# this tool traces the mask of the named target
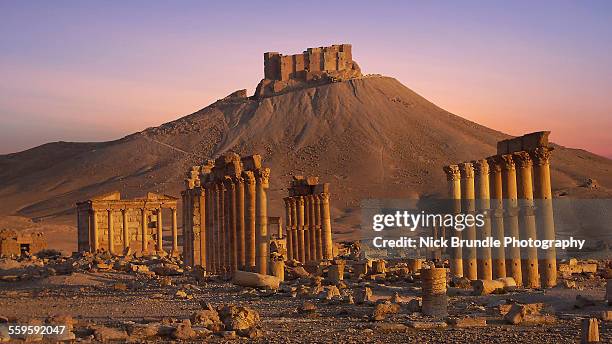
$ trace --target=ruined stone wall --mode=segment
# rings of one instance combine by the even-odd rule
[[[342,44],[325,47],[309,48],[301,54],[289,55],[283,55],[277,52],[268,52],[264,54],[264,71],[265,79],[285,81],[292,79],[308,80],[312,78],[312,75],[318,72],[337,71],[346,70],[352,68],[352,46],[349,44]]]
[[[18,233],[12,230],[2,230],[0,233],[0,256],[8,256],[13,255],[17,256],[21,255],[22,245],[27,245],[29,254],[35,254],[47,248],[47,245],[43,233],[39,232],[35,233]]]

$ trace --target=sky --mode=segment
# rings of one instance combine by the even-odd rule
[[[288,54],[301,53],[305,48],[341,43],[353,44],[353,55],[363,72],[391,76],[442,108],[483,125],[514,135],[540,130],[552,130],[551,140],[565,146],[585,149],[612,158],[612,1],[461,1],[230,1],[21,1],[1,0],[0,5],[0,154],[19,151],[52,141],[102,141],[114,139],[191,114],[238,89],[247,88],[250,95],[263,75],[263,52],[274,51]]]

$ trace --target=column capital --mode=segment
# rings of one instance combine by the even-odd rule
[[[489,172],[489,165],[486,159],[479,159],[481,160],[476,160],[472,161],[472,162],[474,169],[476,175],[487,175]]]
[[[231,178],[235,185],[242,184],[245,182],[245,178],[240,175],[236,176],[232,176]]]
[[[234,189],[235,187],[235,185],[232,177],[228,176],[224,177],[223,181],[222,181],[225,186],[228,190],[230,189]]]
[[[319,205],[321,201],[321,196],[319,194],[315,194],[314,196],[313,194],[314,200],[315,205]]]
[[[489,169],[490,173],[497,173],[501,172],[501,158],[498,154],[493,156],[487,157],[486,159],[489,165]]]
[[[319,195],[321,202],[322,203],[324,204],[329,203],[330,197],[330,193],[320,193]]]
[[[444,172],[446,173],[447,179],[449,181],[455,181],[460,180],[460,175],[459,166],[457,165],[448,165],[443,167]]]
[[[539,147],[529,152],[529,153],[535,165],[540,166],[549,164],[551,155],[553,150],[553,148],[547,147]]]
[[[517,167],[522,168],[530,168],[533,164],[533,162],[529,153],[524,151],[520,151],[518,152],[514,152],[513,155],[513,160],[514,160]]]
[[[252,171],[243,171],[242,174],[245,184],[246,184],[250,185],[255,184],[256,181],[254,172]]]
[[[474,168],[471,162],[463,162],[458,165],[459,167],[460,175],[461,179],[470,179],[474,178]]]
[[[304,206],[304,200],[303,196],[295,196],[294,198],[297,205],[298,206]]]
[[[256,170],[255,175],[257,184],[261,184],[265,187],[267,187],[269,183],[270,169],[271,168],[263,168]]]
[[[286,206],[290,206],[291,202],[291,197],[286,197],[284,198],[283,199],[283,200]]]
[[[505,155],[500,155],[501,160],[501,164],[502,170],[510,171],[511,170],[515,170],[515,165],[514,161],[513,156],[512,154],[503,154]]]

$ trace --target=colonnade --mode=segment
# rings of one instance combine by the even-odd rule
[[[333,259],[333,245],[331,223],[329,183],[319,184],[317,176],[305,178],[297,175],[293,180],[289,188],[289,196],[285,198],[286,236],[287,255],[289,260],[293,259],[305,263]]]
[[[229,274],[236,270],[253,271],[264,274],[268,274],[269,254],[269,240],[267,218],[267,191],[269,187],[270,168],[261,167],[261,156],[255,155],[242,158],[234,153],[228,153],[214,161],[208,161],[205,165],[193,167],[188,173],[186,183],[187,189],[182,192],[183,202],[184,243],[183,248],[185,263],[189,265],[198,265],[205,267],[206,271],[215,274]]]
[[[555,240],[550,173],[550,156],[553,149],[548,144],[548,136],[550,132],[536,132],[512,139],[500,141],[497,148],[497,155],[486,158],[443,167],[448,179],[449,196],[454,213],[473,214],[484,214],[484,223],[481,227],[469,226],[463,231],[450,230],[454,236],[467,240],[493,238],[504,242],[504,238]],[[501,247],[451,247],[450,268],[453,275],[464,276],[472,280],[500,278],[510,276],[514,278],[517,284],[532,288],[556,286],[557,281],[556,252],[554,247],[543,251],[539,258],[537,248],[532,246],[523,248],[512,245],[505,247],[502,243]]]

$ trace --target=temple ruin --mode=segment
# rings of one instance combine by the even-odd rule
[[[289,260],[293,259],[304,263],[315,262],[333,259],[333,248],[330,212],[330,204],[329,183],[320,184],[317,177],[309,177],[295,176],[289,188],[289,196],[284,199],[287,227],[287,255]]]
[[[19,233],[13,230],[4,229],[0,231],[0,256],[18,256],[35,254],[47,248],[47,244],[44,238],[44,234],[42,232],[28,233]]]
[[[352,47],[349,43],[324,47],[309,48],[300,54],[290,55],[283,55],[277,52],[265,52],[264,57],[264,78],[257,87],[255,96],[265,96],[279,93],[284,90],[310,83],[344,80],[361,76],[360,68],[352,58]]]
[[[178,247],[177,212],[177,198],[171,196],[152,193],[148,193],[144,198],[122,199],[120,193],[116,191],[107,194],[98,196],[86,201],[77,203],[78,250],[94,252],[104,250],[112,254],[121,254],[129,249],[133,252],[152,253],[164,253],[163,240],[163,209],[170,209],[172,239],[171,254],[175,255],[179,253]]]
[[[228,274],[237,270],[257,272],[263,274],[268,274],[269,252],[269,243],[267,201],[267,190],[269,186],[270,169],[262,166],[261,156],[257,155],[242,157],[234,153],[227,153],[215,160],[208,160],[204,165],[192,167],[187,174],[186,190],[181,193],[183,201],[183,230],[184,243],[183,250],[184,260],[187,265],[198,265],[204,268],[207,272],[215,274]]]
[[[550,173],[550,158],[553,148],[548,145],[549,131],[532,133],[519,137],[498,142],[496,155],[482,159],[443,167],[448,179],[449,194],[455,213],[477,213],[485,214],[484,226],[477,232],[474,225],[463,231],[452,231],[453,235],[471,240],[491,237],[503,241],[504,236],[525,239],[555,240]],[[556,252],[554,246],[546,251],[539,258],[537,248],[527,248],[509,247],[504,249],[503,245],[498,248],[468,248],[456,247],[451,249],[450,269],[452,275],[466,277],[471,280],[513,277],[517,285],[523,285],[530,288],[554,287],[557,283]]]

